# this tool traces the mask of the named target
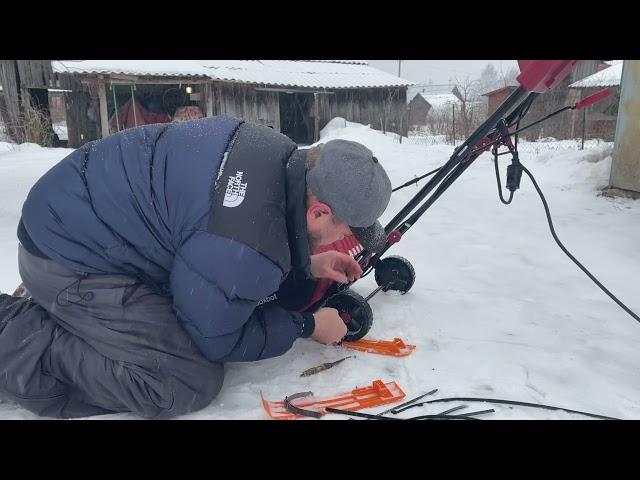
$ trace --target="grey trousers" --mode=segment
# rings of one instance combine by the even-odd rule
[[[224,375],[223,364],[210,362],[202,356],[186,332],[177,322],[170,297],[159,295],[135,278],[123,275],[78,274],[52,261],[31,255],[20,245],[19,252],[19,270],[24,284],[32,297],[31,301],[20,299],[9,307],[15,312],[3,319],[0,307],[0,388],[26,408],[41,415],[66,418],[117,412],[131,412],[146,418],[167,418],[201,409],[208,405],[221,389]]]

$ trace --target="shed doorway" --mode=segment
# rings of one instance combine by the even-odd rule
[[[280,128],[282,133],[290,138],[299,145],[311,145],[314,141],[314,120],[313,115],[314,101],[314,97],[313,93],[286,92],[279,92]]]

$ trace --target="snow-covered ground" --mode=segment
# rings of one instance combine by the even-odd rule
[[[267,399],[277,400],[295,392],[312,391],[319,396],[349,391],[377,379],[398,381],[409,399],[438,387],[433,399],[456,396],[497,398],[546,404],[626,419],[640,419],[640,325],[609,299],[562,253],[551,237],[541,201],[526,175],[510,207],[499,203],[491,156],[485,153],[444,195],[388,254],[401,254],[413,263],[418,278],[409,294],[380,293],[370,301],[376,321],[368,337],[386,339],[399,337],[418,346],[411,356],[400,358],[360,353],[333,368],[309,377],[299,377],[305,369],[355,353],[302,339],[283,357],[245,364],[227,364],[224,390],[206,409],[183,417],[191,419],[267,419],[260,402],[260,390]],[[602,197],[598,192],[608,183],[613,144],[589,140],[582,152],[574,141],[520,143],[521,161],[533,172],[549,203],[557,233],[569,250],[630,308],[640,313],[640,243],[640,201]],[[12,291],[18,283],[15,231],[22,202],[35,179],[72,150],[44,149],[32,145],[14,146],[0,144],[0,291]],[[362,142],[374,151],[389,173],[394,187],[443,164],[452,152],[452,146],[403,143],[358,124],[335,120],[323,132],[321,141],[343,138]],[[467,402],[467,411],[495,408],[485,419],[583,419],[579,414]],[[413,186],[395,192],[383,220],[389,220],[419,188]],[[0,418],[36,418],[7,400],[0,404]],[[438,413],[463,402],[424,406],[405,412],[406,416]],[[354,285],[354,290],[366,296],[376,287],[372,274]],[[136,418],[132,415],[120,414],[94,418]],[[326,419],[347,418],[327,415]]]

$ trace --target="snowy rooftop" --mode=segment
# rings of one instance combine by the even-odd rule
[[[447,94],[453,92],[454,85],[452,84],[432,85],[420,84],[416,84],[408,88],[407,99],[408,102],[414,98],[418,93],[427,94]]]
[[[623,60],[601,71],[586,77],[569,85],[570,88],[581,88],[600,87],[615,86],[620,85],[622,73]]]
[[[312,61],[270,60],[83,60],[79,61],[52,61],[53,70],[58,73],[93,74],[119,74],[161,76],[183,76],[206,77],[221,81],[288,87],[315,88],[366,88],[404,86],[414,85],[412,82],[374,68],[362,61],[330,60]]]
[[[87,74],[114,74],[137,75],[162,76],[195,76],[206,77],[207,73],[203,66],[198,62],[191,60],[73,60],[65,60],[61,61],[52,61],[53,72],[60,73]]]
[[[440,108],[444,106],[458,103],[461,101],[452,93],[443,93],[437,94],[421,93],[421,92],[416,94],[416,96],[419,95],[423,98],[430,104],[432,108]]]

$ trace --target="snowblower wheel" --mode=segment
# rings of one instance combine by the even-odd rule
[[[347,326],[348,332],[344,339],[346,341],[356,341],[364,337],[369,331],[373,322],[373,313],[371,308],[365,298],[349,289],[346,289],[329,298],[325,306],[326,307],[337,309],[341,317]]]
[[[415,271],[412,265],[406,258],[399,256],[387,256],[379,261],[375,268],[375,280],[378,286],[384,286],[383,291],[398,291],[404,294],[410,290],[415,281]]]

